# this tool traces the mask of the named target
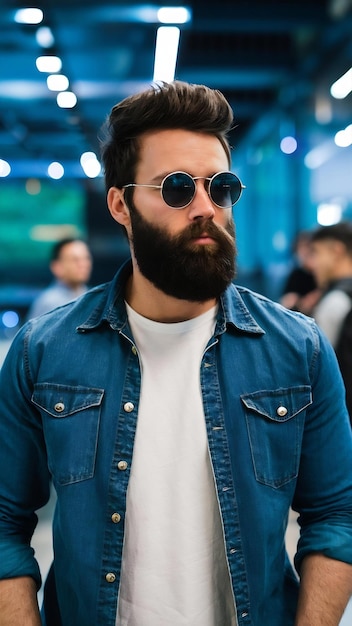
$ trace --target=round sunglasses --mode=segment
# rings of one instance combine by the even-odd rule
[[[123,189],[130,187],[145,187],[159,189],[164,202],[170,207],[174,209],[182,209],[188,206],[194,198],[196,193],[196,180],[204,180],[205,184],[206,190],[212,202],[219,208],[230,208],[238,201],[245,187],[240,180],[234,173],[227,171],[223,171],[215,174],[211,177],[193,177],[188,173],[181,171],[176,171],[165,176],[160,185],[130,183],[123,186]]]

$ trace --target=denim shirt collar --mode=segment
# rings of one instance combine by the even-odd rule
[[[220,334],[226,331],[226,327],[229,325],[245,333],[264,334],[265,332],[255,319],[245,304],[238,290],[234,284],[231,284],[220,297],[220,303],[215,334]]]
[[[125,284],[132,271],[132,264],[129,259],[116,274],[110,283],[106,283],[103,287],[104,290],[99,303],[86,320],[78,326],[77,330],[83,332],[96,329],[104,323],[108,323],[113,330],[122,330],[128,322],[126,309],[124,299]],[[235,285],[231,284],[220,297],[219,306],[215,331],[215,336],[219,335],[225,332],[228,325],[233,327],[240,331],[247,333],[262,334],[265,332],[256,321],[248,309]]]

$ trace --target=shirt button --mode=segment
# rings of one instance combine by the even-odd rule
[[[129,464],[125,461],[121,460],[122,461],[119,461],[117,465],[118,469],[123,471],[127,469],[128,465]]]
[[[116,513],[113,513],[111,517],[112,521],[112,522],[116,524],[120,522],[121,518],[121,517],[119,513],[115,512]]]
[[[65,406],[64,403],[60,402],[59,402],[54,405],[54,410],[59,413],[60,413],[64,410]]]
[[[136,346],[133,345],[131,349],[132,353],[135,355],[137,354],[137,350]]]
[[[111,573],[107,573],[105,577],[107,582],[110,583],[111,583],[115,582],[116,578],[115,574],[110,572]]]
[[[282,417],[286,416],[288,412],[287,408],[283,406],[279,406],[276,412],[278,416]]]
[[[132,412],[134,409],[134,404],[131,402],[126,402],[123,407],[125,412]]]

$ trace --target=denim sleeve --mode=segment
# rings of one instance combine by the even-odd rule
[[[37,521],[36,510],[42,507],[49,499],[50,485],[42,428],[40,418],[31,401],[31,388],[25,354],[24,347],[30,328],[30,323],[18,332],[11,346],[0,373],[0,497],[0,578],[9,578],[21,576],[32,576],[39,587],[41,583],[40,571],[30,544]]]
[[[316,326],[312,324],[317,340],[317,346],[312,361],[312,384],[313,404],[308,408],[303,437],[300,466],[293,507],[299,514],[298,520],[301,530],[295,562],[298,571],[305,555],[312,552],[320,552],[329,557],[352,564],[352,437],[349,419],[345,404],[345,391],[334,351]]]

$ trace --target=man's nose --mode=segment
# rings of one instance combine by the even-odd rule
[[[191,203],[188,208],[189,219],[193,220],[203,218],[210,219],[214,217],[216,212],[216,208],[211,199],[209,195],[205,186],[206,181],[202,180],[196,180],[196,189],[194,197]]]

